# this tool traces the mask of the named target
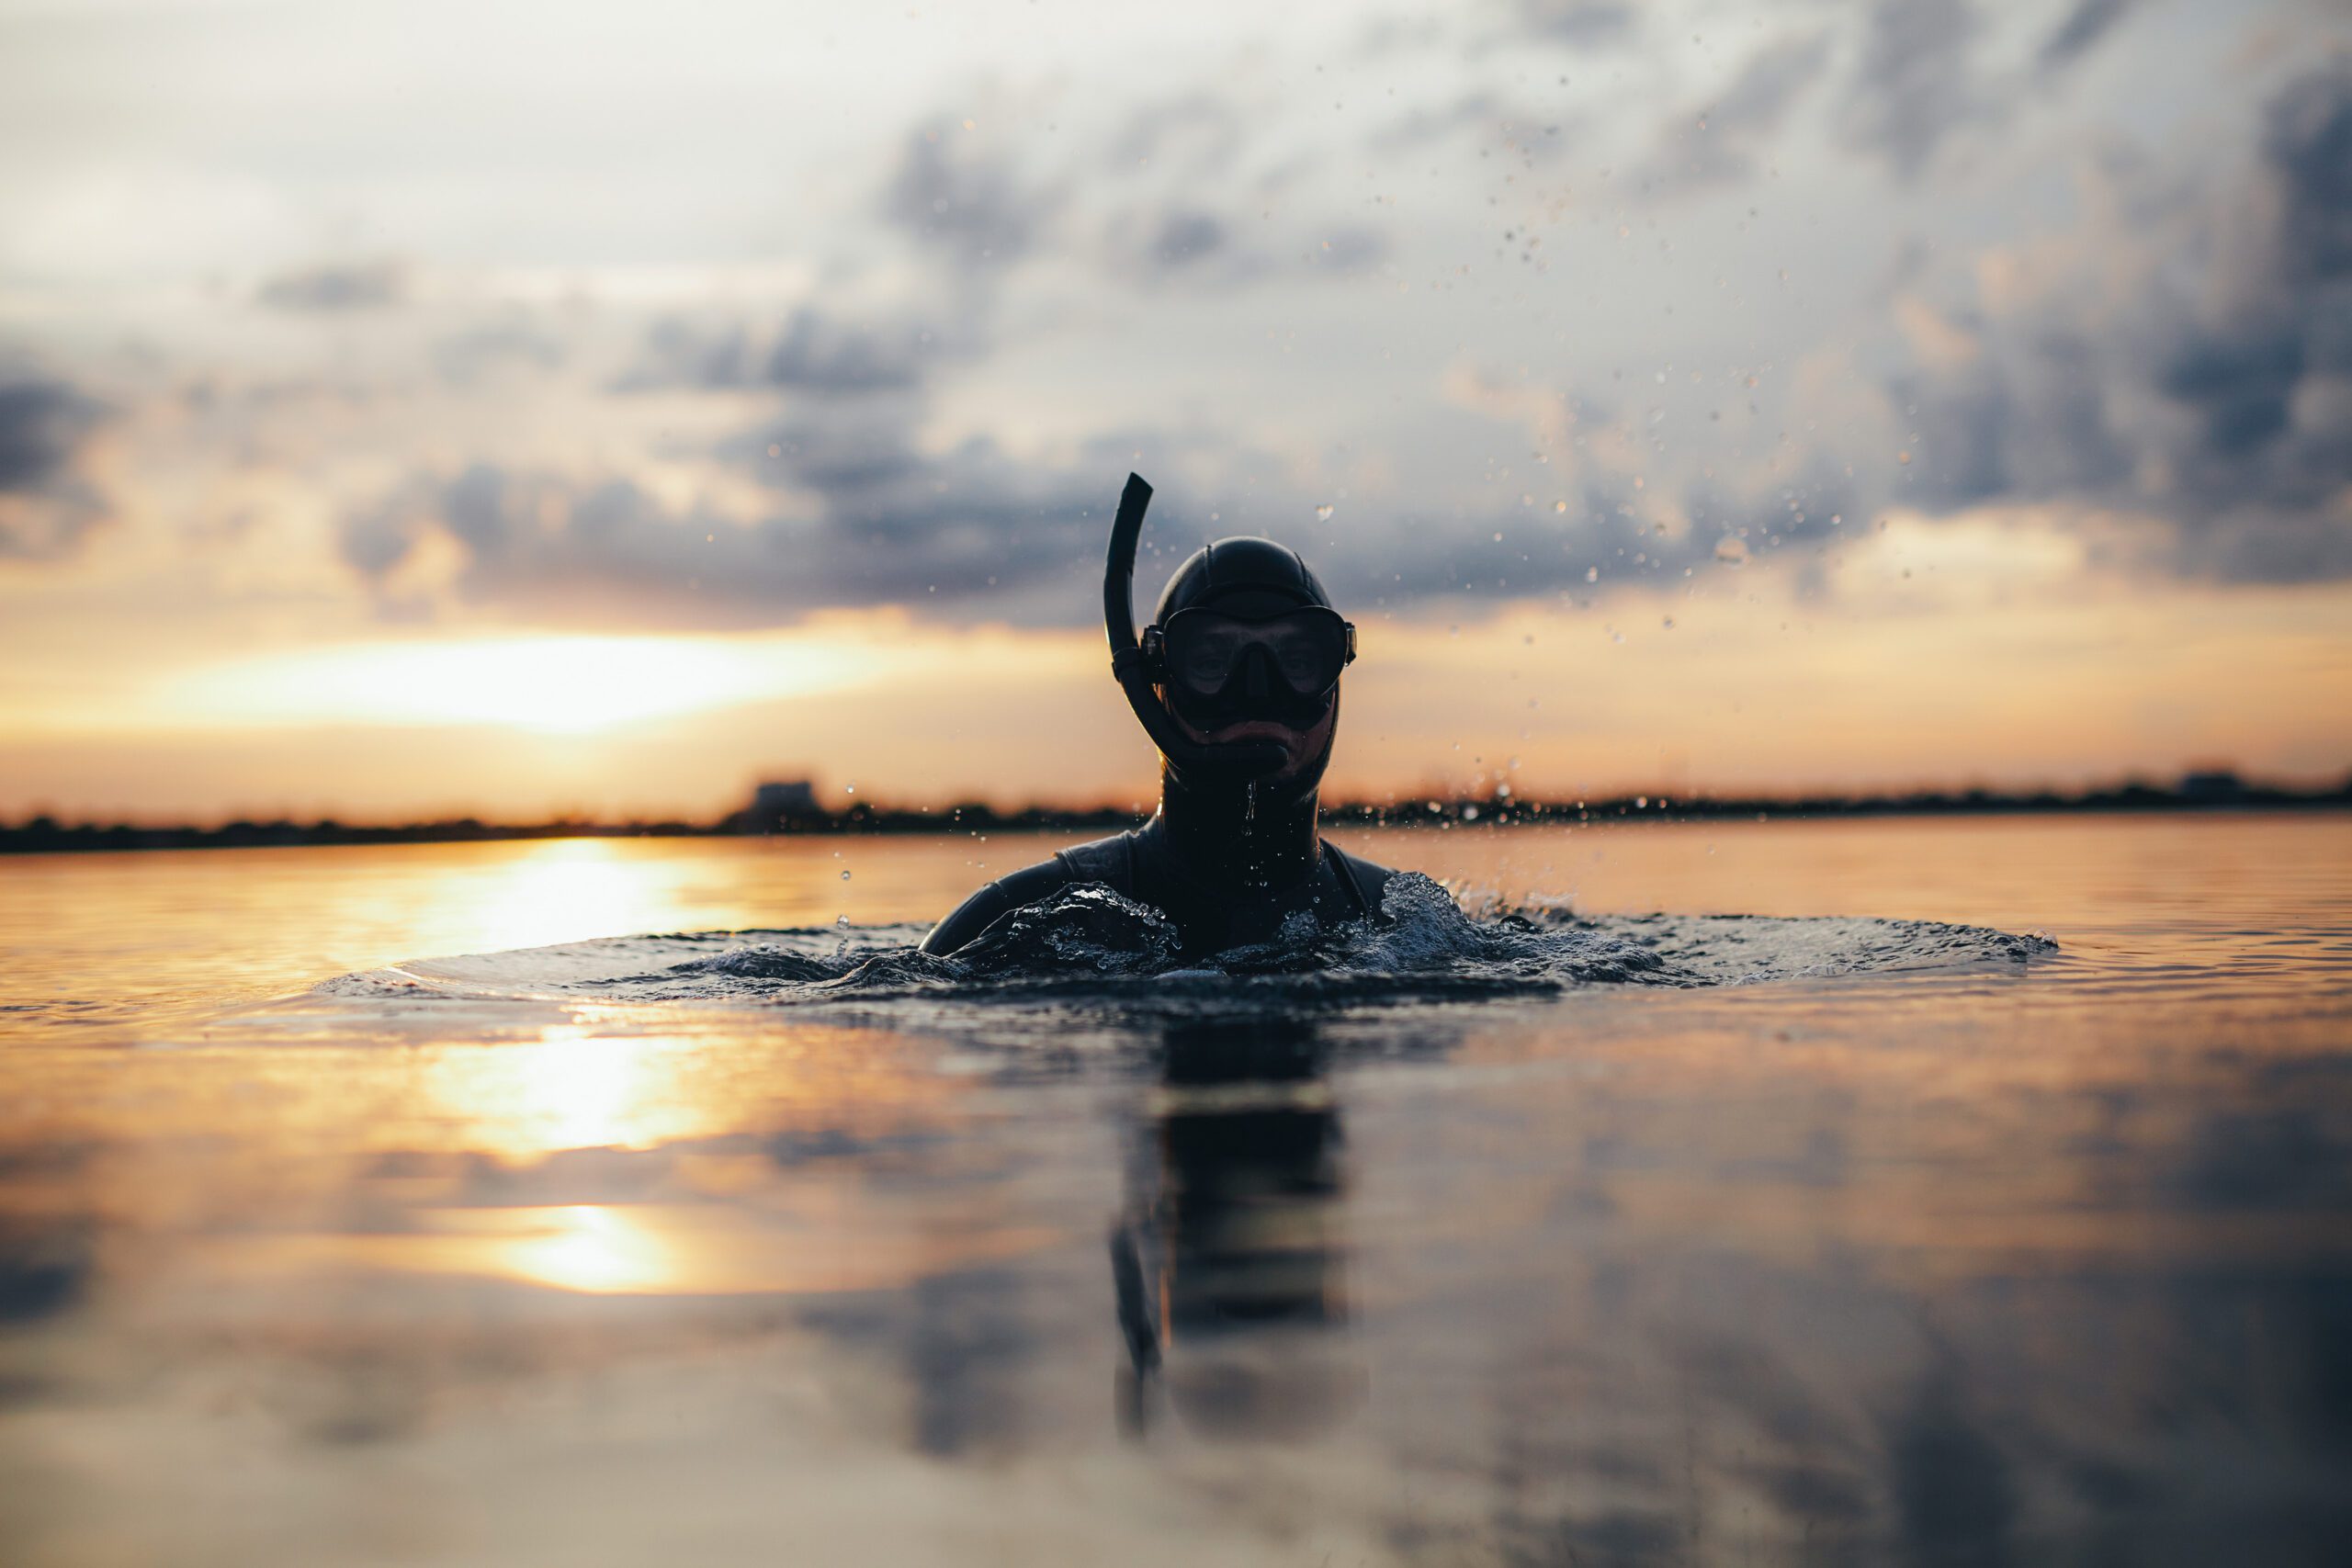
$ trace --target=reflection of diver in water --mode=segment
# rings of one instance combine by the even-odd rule
[[[1129,1358],[1119,1377],[1121,1425],[1133,1436],[1145,1431],[1160,1387],[1189,1429],[1201,1438],[1300,1438],[1330,1425],[1361,1400],[1365,1376],[1328,1332],[1347,1319],[1337,1202],[1343,1191],[1340,1122],[1322,1068],[1322,1049],[1308,1025],[1183,1025],[1169,1031],[1159,1106],[1148,1122],[1131,1187],[1128,1213],[1110,1241],[1119,1319]]]
[[[1136,640],[1130,601],[1136,544],[1150,488],[1131,474],[1114,528],[1103,597],[1114,672],[1164,761],[1160,810],[1141,829],[1072,848],[980,888],[930,932],[922,948],[934,955],[955,953],[1003,915],[1077,884],[1099,883],[1163,911],[1178,925],[1188,957],[1275,939],[1285,921],[1304,914],[1326,925],[1376,916],[1389,873],[1319,839],[1317,794],[1335,740],[1340,673],[1354,656],[1354,628],[1335,612],[1320,584],[1293,550],[1260,538],[1224,538],[1193,554],[1173,575],[1159,601],[1155,623]]]

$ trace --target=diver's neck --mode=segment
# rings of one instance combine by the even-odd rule
[[[1319,861],[1318,792],[1313,785],[1300,791],[1295,783],[1193,786],[1172,771],[1164,771],[1159,819],[1161,830],[1186,875],[1211,890],[1233,894],[1289,887],[1314,872]]]

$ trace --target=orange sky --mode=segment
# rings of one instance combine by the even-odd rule
[[[2352,591],[2336,584],[2213,590],[2123,581],[2087,588],[2077,563],[2027,521],[1988,518],[1974,525],[1895,525],[1838,553],[1826,579],[1799,598],[1790,568],[1754,563],[1678,595],[1508,602],[1457,623],[1363,617],[1364,655],[1350,676],[1331,788],[1344,796],[1481,789],[1501,772],[1539,798],[1639,790],[1791,792],[1920,784],[2075,785],[2224,761],[2260,776],[2334,782],[2352,754]],[[92,654],[73,702],[7,691],[0,814],[47,808],[154,819],[232,814],[388,819],[431,814],[711,817],[737,803],[756,777],[816,775],[838,804],[846,786],[891,802],[1148,800],[1152,756],[1108,676],[1100,633],[929,628],[889,611],[836,615],[802,631],[717,637],[419,637],[253,646],[208,665],[166,645]]]

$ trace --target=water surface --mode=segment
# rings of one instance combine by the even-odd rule
[[[0,1553],[6,1563],[1029,1562],[2337,1562],[2346,1557],[2352,1393],[2352,820],[2217,816],[1694,825],[1351,836],[1373,856],[1443,877],[1474,913],[1571,903],[1524,985],[1322,987],[1285,975],[1153,977],[980,1000],[897,983],[806,996],[1048,842],[1015,840],[575,842],[49,857],[0,863]],[[1921,949],[1911,919],[2055,940]],[[763,949],[832,965],[819,976],[752,957]],[[1664,955],[1612,974],[1611,942]]]

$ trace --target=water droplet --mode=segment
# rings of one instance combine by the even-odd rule
[[[1907,449],[1898,451],[1897,456],[1898,464],[1906,466],[1912,462],[1912,455]]]
[[[1749,558],[1749,551],[1745,542],[1736,536],[1725,535],[1714,547],[1713,555],[1718,561],[1736,567],[1745,563]]]
[[[852,874],[851,871],[845,868],[841,873],[841,880],[846,882],[851,880]]]
[[[837,916],[835,923],[838,928],[846,930],[851,923],[846,914]]]
[[[1479,808],[1474,805],[1466,805],[1463,807],[1461,815],[1464,821],[1470,822],[1477,820],[1480,815]]]
[[[1597,568],[1588,568],[1584,580],[1589,583],[1598,582],[1599,572]]]
[[[1334,514],[1335,507],[1328,502],[1316,506],[1316,514],[1318,520],[1328,521]]]
[[[1565,500],[1556,500],[1554,505],[1554,511],[1557,513],[1565,513],[1567,509],[1567,504]]]

